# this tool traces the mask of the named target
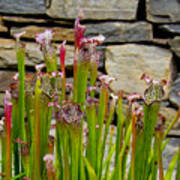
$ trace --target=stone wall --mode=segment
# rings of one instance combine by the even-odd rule
[[[145,83],[139,80],[141,74],[145,72],[156,79],[166,79],[171,81],[170,93],[163,105],[162,109],[168,118],[172,117],[177,108],[180,104],[180,99],[177,92],[180,91],[180,8],[180,0],[174,0],[110,0],[41,0],[0,0],[0,15],[1,19],[0,28],[0,100],[2,98],[4,91],[8,86],[11,81],[11,76],[17,69],[17,64],[15,52],[15,44],[13,38],[13,33],[26,30],[22,40],[26,42],[26,67],[27,71],[34,71],[34,65],[43,61],[41,53],[38,46],[35,42],[34,38],[36,33],[44,31],[47,27],[53,29],[54,33],[54,43],[60,43],[64,40],[67,40],[67,47],[68,51],[66,64],[69,70],[71,77],[73,58],[73,49],[72,45],[74,40],[73,34],[74,32],[73,28],[74,18],[78,15],[79,9],[83,9],[85,17],[83,22],[87,27],[86,35],[91,37],[100,33],[104,35],[106,39],[103,45],[98,49],[103,52],[99,67],[99,71],[115,76],[118,80],[110,87],[115,91],[122,89],[129,93],[135,92],[142,93],[145,88]],[[0,104],[2,108],[2,100]]]

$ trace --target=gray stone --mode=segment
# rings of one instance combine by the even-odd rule
[[[105,57],[105,67],[108,74],[118,79],[114,82],[110,86],[112,90],[116,92],[123,89],[127,93],[131,93],[136,92],[142,94],[147,87],[147,86],[144,82],[140,80],[140,77],[144,72],[155,79],[155,80],[159,80],[163,79],[170,80],[170,65],[172,57],[171,52],[165,49],[153,46],[141,45],[129,44],[125,44],[127,45],[109,46],[107,47]],[[168,93],[168,89],[166,89],[167,95]]]
[[[138,2],[138,0],[110,0],[112,1],[106,0],[77,0],[70,0],[66,1],[62,0],[53,0],[51,6],[47,11],[47,14],[52,17],[57,18],[65,18],[72,19],[76,18],[79,13],[79,9],[83,9],[84,13],[84,18],[87,19],[94,19],[98,20],[103,19],[111,19],[128,20],[132,20],[136,18],[136,14]]]
[[[178,75],[177,79],[173,82],[170,90],[169,98],[172,103],[178,107],[179,105],[180,107],[180,94],[179,96],[180,88],[180,75]]]
[[[4,94],[5,93],[0,93],[0,107],[3,107]],[[1,82],[0,81],[0,83],[1,83]]]
[[[31,18],[27,17],[13,16],[2,16],[2,22],[9,23],[16,23],[16,25],[19,24],[26,24],[27,26],[27,23],[32,24],[36,24],[40,25],[42,24],[44,25],[46,23],[55,23],[59,25],[68,25],[73,27],[73,23],[72,21],[68,21],[56,19],[49,19],[45,18],[47,19]]]
[[[85,36],[95,36],[99,34],[103,34],[104,35],[106,39],[105,40],[106,43],[119,42],[131,42],[148,41],[152,40],[152,28],[151,24],[145,22],[129,23],[119,23],[115,22],[117,23],[103,23],[87,25]]]
[[[0,37],[0,67],[2,68],[13,67],[17,67],[16,53],[15,46],[15,41],[10,39],[1,39]],[[24,44],[26,44],[26,59],[25,64],[28,66],[34,66],[37,64],[44,62],[43,56],[41,50],[40,52],[40,47],[38,44],[29,42]],[[66,45],[66,58],[65,62],[66,68],[72,69],[71,68],[73,67],[74,55],[74,47],[69,45]],[[99,67],[100,68],[104,67],[104,47],[98,47],[98,50],[102,52],[102,54],[100,58]],[[60,64],[59,61],[59,51],[57,47],[57,59],[58,65]],[[56,46],[58,46],[58,44],[53,44]]]
[[[174,109],[170,107],[161,107],[160,109],[160,113],[164,116],[166,120],[165,129],[167,129],[169,125],[175,118],[177,114],[177,111]],[[169,135],[173,135],[176,131],[176,135],[180,135],[180,121],[177,121],[173,126],[169,133],[167,134]]]
[[[86,31],[85,35],[89,37],[91,36],[95,36],[101,34],[102,34],[106,37],[105,41],[106,43],[119,42],[132,42],[147,41],[151,41],[152,39],[152,28],[151,24],[144,22],[140,22],[136,23],[104,23],[96,24],[86,25]],[[72,42],[74,41],[74,29],[68,28],[56,27],[52,27],[53,31],[53,40],[57,41],[61,41],[66,40]],[[24,31],[26,32],[22,37],[30,39],[35,39],[36,34],[44,31],[48,28],[44,27],[40,27],[32,25],[31,26],[21,27],[22,28],[12,27],[11,30],[11,36],[15,33]]]
[[[168,168],[172,158],[178,151],[178,147],[180,143],[180,138],[169,138],[169,141],[165,149],[165,151],[164,149],[162,156],[163,154],[163,166],[166,170]]]
[[[2,117],[4,113],[4,109],[2,108],[0,108],[0,117]]]
[[[173,129],[169,131],[171,132],[168,133],[169,136],[176,137],[180,138],[180,130],[177,130]]]
[[[180,25],[178,24],[168,24],[164,25],[160,25],[159,28],[167,32],[178,35],[180,34]]]
[[[180,57],[180,37],[176,37],[173,39],[169,40],[169,45],[171,46],[171,50],[179,57]]]
[[[178,0],[146,0],[147,14],[147,18],[149,21],[156,22],[166,23],[179,22],[180,20],[180,1]]]
[[[45,0],[19,0],[16,2],[13,0],[0,0],[0,11],[1,13],[18,14],[44,14],[46,10]]]

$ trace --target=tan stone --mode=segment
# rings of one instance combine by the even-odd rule
[[[8,28],[5,26],[1,24],[0,25],[0,32],[8,32]]]
[[[27,18],[16,16],[3,16],[2,19],[2,21],[12,22],[17,23],[44,23],[47,21],[44,19],[31,18]]]
[[[5,71],[0,71],[0,92],[4,92],[2,91],[8,90],[9,86],[12,82],[12,76],[17,72]],[[0,100],[2,100],[3,99],[1,93],[0,96]],[[1,106],[1,102],[0,104]]]
[[[155,38],[151,41],[154,43],[158,45],[168,45],[168,43],[169,39],[163,39]]]
[[[72,25],[73,27],[73,23],[70,21],[61,20],[49,19],[45,18],[47,19],[30,18],[28,17],[12,16],[3,16],[2,19],[3,22],[10,23],[8,22],[15,23],[22,23],[27,24],[25,23],[29,24],[28,23],[34,24],[37,23],[35,24],[50,23],[55,23],[61,25]]]
[[[140,80],[140,76],[145,72],[148,75],[152,77],[156,80],[164,79],[169,80],[170,78],[170,65],[172,57],[171,52],[165,49],[153,46],[141,45],[129,44],[125,44],[127,45],[108,46],[106,50],[105,61],[105,67],[108,74],[118,79],[111,84],[111,89],[114,91],[124,90],[127,93],[131,93],[136,92],[142,94],[147,87],[144,81]]]
[[[73,41],[74,39],[74,30],[72,29],[57,27],[52,27],[54,28],[49,28],[53,30],[53,40],[58,41],[64,41],[62,40]],[[35,39],[37,33],[41,33],[45,31],[48,28],[46,27],[30,26],[26,26],[28,27],[18,28],[12,28],[11,31],[11,35],[13,35],[15,33],[24,31],[26,32],[22,37],[24,38]]]
[[[0,38],[0,49],[14,49],[15,47],[15,41],[11,39],[8,39]]]
[[[10,39],[0,39],[0,67],[6,68],[7,67],[17,67],[16,53],[15,46],[15,41]],[[35,66],[35,64],[38,64],[43,62],[43,57],[42,53],[38,44],[34,43],[26,43],[26,62],[25,62],[27,66]],[[66,55],[66,59],[65,63],[67,67],[72,67],[73,63],[74,51],[73,46],[66,45],[67,52]],[[57,58],[59,64],[59,52],[57,49]]]
[[[171,46],[171,50],[179,57],[180,57],[180,37],[178,36],[177,36],[173,39],[169,40],[169,45]]]

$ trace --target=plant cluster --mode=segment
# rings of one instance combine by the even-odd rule
[[[5,92],[4,105],[5,116],[2,118],[1,143],[2,150],[1,159],[1,179],[6,180],[24,179],[39,180],[113,180],[170,180],[177,163],[177,169],[176,180],[180,180],[180,151],[173,157],[169,167],[165,174],[163,168],[162,153],[168,142],[166,136],[173,125],[178,119],[180,115],[180,110],[178,110],[176,117],[168,126],[165,131],[165,118],[159,113],[160,103],[164,96],[163,86],[167,83],[163,80],[158,82],[143,74],[141,78],[149,85],[143,96],[136,94],[125,96],[121,90],[117,95],[110,92],[109,85],[116,79],[107,75],[98,76],[98,64],[101,54],[96,50],[96,46],[102,44],[104,37],[101,35],[89,38],[84,37],[85,30],[85,26],[80,24],[80,15],[75,22],[75,32],[74,37],[75,41],[73,75],[73,84],[67,83],[65,64],[66,50],[66,44],[65,40],[58,48],[52,42],[52,38],[53,34],[51,30],[47,30],[43,33],[37,34],[36,39],[44,56],[44,64],[36,65],[36,74],[25,74],[25,46],[20,40],[21,33],[15,35],[16,41],[16,50],[18,65],[18,72],[13,78],[14,82],[10,86],[10,90]],[[123,113],[123,99],[128,98],[128,110],[126,114]],[[58,64],[56,49],[59,48],[59,55],[60,71]],[[117,127],[113,126],[112,122],[115,116],[117,120]]]

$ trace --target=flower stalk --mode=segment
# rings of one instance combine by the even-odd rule
[[[6,180],[11,179],[11,160],[12,162],[11,157],[11,131],[12,115],[12,111],[11,94],[7,91],[6,90],[4,101],[4,105],[5,117],[4,121],[5,131],[5,158],[3,164],[4,162],[4,169],[5,177],[4,179]]]

